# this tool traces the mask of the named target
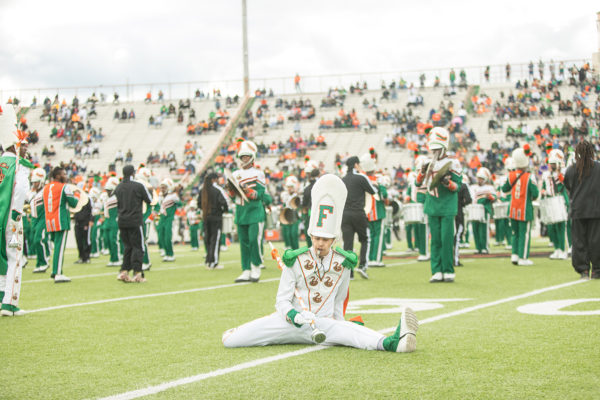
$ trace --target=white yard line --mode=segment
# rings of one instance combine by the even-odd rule
[[[115,298],[80,303],[68,304],[24,311],[28,314],[48,311],[92,305],[139,299],[157,297],[171,295],[190,293],[206,291],[248,285],[252,284],[250,281],[245,283],[237,283],[189,289],[177,291],[165,292]],[[281,280],[279,278],[273,278],[269,279],[261,280],[260,283],[267,283]]]
[[[284,353],[275,356],[267,357],[204,373],[176,380],[145,388],[105,397],[99,400],[125,400],[134,399],[154,394],[176,387],[201,381],[210,378],[224,375],[246,369],[252,368],[269,363],[321,350],[329,347],[317,345],[308,347],[303,349]],[[583,280],[578,280],[531,291],[526,293],[474,306],[468,307],[462,309],[428,318],[420,321],[420,325],[429,323],[479,310],[501,304],[537,295],[543,293],[575,285],[587,281]],[[383,334],[394,331],[397,327],[393,327],[380,330],[379,332]]]
[[[163,271],[182,269],[196,268],[205,269],[202,263],[195,263],[193,264],[183,264],[179,266],[175,266],[162,268],[162,267],[155,268],[150,271],[146,271],[147,273],[151,273]],[[108,268],[112,268],[114,272],[108,272],[95,274],[85,275],[73,275],[69,276],[72,280],[79,279],[92,278],[96,277],[117,275],[119,271],[119,267],[106,267]],[[49,275],[44,279],[26,280],[21,283],[32,283],[47,282],[51,282]],[[226,261],[220,264],[227,264],[238,263],[242,264],[240,260],[229,260],[231,261]]]

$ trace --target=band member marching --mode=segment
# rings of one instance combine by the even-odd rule
[[[564,159],[564,155],[560,149],[552,149],[548,155],[548,162],[549,170],[544,172],[542,176],[542,190],[541,195],[546,198],[560,196],[564,199],[564,207],[568,210],[569,201],[568,194],[564,186],[564,176],[561,170]],[[554,246],[555,251],[550,255],[550,259],[568,259],[566,243],[566,221],[559,222],[547,225],[549,237]]]
[[[506,249],[512,249],[512,228],[510,224],[510,219],[506,217],[499,218],[499,215],[494,215],[494,221],[496,229],[496,244],[501,245],[506,239]],[[508,175],[497,181],[496,193],[499,201],[510,204],[510,193],[505,193],[502,191],[502,187],[508,178]],[[504,164],[507,171],[509,173],[515,169],[514,161],[512,157],[508,157],[504,160]]]
[[[486,167],[480,167],[476,175],[478,183],[473,189],[477,205],[478,204],[483,205],[485,211],[484,222],[476,221],[472,221],[473,231],[477,252],[480,254],[489,254],[490,219],[492,214],[492,204],[496,199],[496,195],[494,187],[490,184],[491,178],[491,173]]]
[[[301,200],[297,192],[299,183],[295,176],[288,176],[285,181],[285,190],[281,195],[281,200],[283,204],[283,207],[280,213],[280,217],[281,227],[284,243],[286,249],[299,249],[299,222],[298,213],[299,205]]]
[[[173,241],[172,237],[174,216],[180,202],[179,197],[175,191],[175,184],[171,179],[167,178],[161,182],[161,191],[163,192],[164,198],[162,202],[160,212],[159,229],[162,233],[162,245],[165,252],[165,255],[162,260],[164,262],[171,262],[175,261],[173,246]]]
[[[365,171],[372,184],[377,188],[377,194],[372,197],[372,201],[368,204],[369,208],[367,214],[367,218],[369,222],[369,238],[368,267],[383,267],[384,265],[382,260],[384,247],[384,221],[386,216],[385,203],[387,200],[387,190],[385,186],[380,184],[375,173],[376,166],[373,149],[370,153],[363,156],[360,164]]]
[[[92,224],[90,230],[90,240],[91,244],[90,253],[90,258],[98,258],[100,254],[101,244],[101,238],[99,234],[100,228],[100,221],[102,217],[103,211],[103,203],[101,199],[101,191],[96,187],[92,187],[89,192],[90,202],[91,200],[93,204],[92,213]]]
[[[31,177],[31,183],[33,196],[30,202],[32,221],[33,238],[32,243],[32,251],[37,255],[36,268],[32,271],[35,273],[44,273],[49,267],[48,262],[50,254],[50,250],[46,228],[43,194],[44,183],[46,176],[45,171],[41,168],[37,168],[33,170]]]
[[[27,153],[27,134],[17,129],[17,120],[15,111],[12,105],[8,104],[0,113],[0,143],[5,150],[0,159],[0,238],[2,249],[0,253],[0,298],[2,302],[0,314],[4,316],[19,316],[25,312],[18,307],[20,297],[22,270],[24,263],[23,251],[25,243],[22,219],[24,205],[30,189],[29,182],[29,176],[33,165],[25,157]]]
[[[421,169],[416,180],[417,186],[425,186],[428,190],[424,211],[428,217],[429,227],[431,234],[431,270],[432,276],[429,282],[454,282],[455,278],[453,255],[454,231],[454,220],[458,210],[458,190],[462,182],[461,167],[460,162],[455,159],[448,158],[447,151],[449,144],[449,133],[445,128],[435,127],[430,131],[428,141],[429,148],[433,155],[433,160],[427,169]]]
[[[427,217],[424,223],[411,224],[413,227],[413,234],[416,246],[419,252],[419,256],[417,257],[417,261],[426,261],[430,260],[430,245],[429,243],[430,229]],[[425,205],[427,197],[427,186],[417,184],[417,175],[412,183],[409,187],[407,194],[410,198],[410,203],[420,203]],[[415,171],[424,171],[428,167],[432,160],[423,155],[419,155],[415,160]]]
[[[529,158],[521,147],[513,150],[512,157],[515,163],[516,170],[509,173],[508,179],[502,188],[503,192],[507,193],[511,192],[511,199],[509,213],[510,222],[513,230],[513,237],[511,261],[514,265],[526,266],[533,265],[532,261],[528,259],[530,246],[531,227],[533,219],[533,200],[537,199],[539,191],[532,174],[528,172],[529,164]]]
[[[119,246],[119,240],[118,235],[119,231],[117,219],[118,215],[118,203],[114,191],[119,183],[118,179],[115,177],[110,177],[105,184],[105,189],[108,196],[104,204],[104,221],[106,233],[107,244],[110,256],[109,262],[106,266],[120,266],[121,264]]]
[[[144,239],[142,243],[144,250],[142,265],[142,271],[149,271],[152,265],[149,258],[148,246],[147,244],[151,225],[155,216],[154,209],[158,201],[158,196],[150,183],[150,179],[152,175],[151,171],[146,166],[141,166],[136,173],[135,180],[145,185],[146,187],[153,195],[152,203],[149,205],[143,204],[142,228]]]
[[[411,308],[405,308],[400,322],[394,334],[388,337],[368,328],[344,319],[344,305],[347,300],[350,280],[350,272],[357,264],[357,254],[332,247],[340,232],[344,205],[347,194],[346,187],[339,177],[329,174],[318,179],[312,190],[312,208],[308,232],[312,236],[313,244],[311,248],[306,247],[286,251],[280,264],[282,273],[276,299],[276,312],[227,331],[221,336],[225,347],[241,347],[286,344],[307,344],[318,343],[353,347],[368,350],[383,350],[392,352],[407,353],[415,350],[418,321]],[[314,333],[318,330],[320,338]]]

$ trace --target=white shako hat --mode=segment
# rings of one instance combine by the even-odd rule
[[[505,168],[510,171],[516,169],[516,165],[513,158],[511,157],[507,157],[504,162]]]
[[[286,187],[291,186],[295,188],[299,185],[298,179],[295,176],[291,175],[285,179],[285,185]]]
[[[372,157],[370,153],[366,153],[361,156],[359,160],[359,163],[362,168],[365,172],[368,172],[375,171],[376,167],[375,159],[373,158]]]
[[[115,177],[110,177],[107,181],[104,188],[106,189],[104,190],[113,190],[118,186],[119,182],[119,180]]]
[[[342,218],[347,195],[347,189],[344,183],[338,176],[331,174],[325,174],[316,181],[311,191],[312,204],[308,232],[309,235],[326,238],[338,238],[341,234],[341,230]]]
[[[491,172],[485,167],[480,167],[478,171],[477,172],[476,177],[484,179],[485,182],[487,182],[491,180]]]
[[[559,149],[554,149],[550,151],[548,158],[548,163],[550,164],[555,163],[561,165],[564,163],[564,157],[565,159],[563,152]]]
[[[430,150],[440,149],[442,148],[447,150],[449,145],[449,132],[445,128],[441,127],[435,127],[430,131],[428,139],[428,146]]]
[[[523,149],[524,148],[518,148],[512,151],[512,157],[515,163],[515,167],[520,169],[527,168],[529,165],[529,158],[525,153]]]
[[[14,106],[11,104],[7,104],[0,106],[1,111],[0,114],[0,143],[5,151],[9,147],[18,143],[27,143],[26,138],[20,139],[18,136],[18,125],[16,112]]]
[[[31,183],[39,182],[43,182],[44,181],[46,177],[46,173],[44,169],[40,168],[36,168],[32,171],[30,179]]]

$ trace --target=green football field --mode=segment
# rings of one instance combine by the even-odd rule
[[[0,319],[2,372],[0,376],[0,399],[89,399],[93,398],[208,399],[335,399],[339,398],[376,399],[596,399],[600,398],[600,280],[582,281],[567,261],[550,261],[547,257],[534,259],[534,267],[514,267],[507,258],[464,258],[455,283],[429,284],[429,263],[418,263],[412,258],[386,258],[387,268],[370,268],[370,281],[357,277],[351,284],[347,319],[360,314],[368,327],[390,334],[398,322],[401,304],[412,304],[421,322],[416,353],[401,354],[336,347],[294,345],[226,350],[220,341],[223,331],[273,312],[279,274],[274,262],[268,259],[260,284],[233,284],[240,272],[238,247],[234,245],[222,255],[224,270],[206,271],[202,252],[191,252],[187,246],[176,246],[176,263],[161,263],[155,246],[151,250],[154,264],[145,284],[125,284],[116,280],[118,267],[106,267],[107,255],[88,265],[74,265],[75,251],[67,253],[64,272],[74,280],[68,284],[54,284],[47,274],[33,274],[31,265],[24,270],[21,307],[29,312],[26,316]],[[532,251],[549,251],[545,240],[537,240]],[[390,253],[402,252],[403,243],[397,243]]]

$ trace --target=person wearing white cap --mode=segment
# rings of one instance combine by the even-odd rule
[[[489,184],[491,180],[491,173],[486,167],[480,167],[476,175],[478,183],[473,189],[476,203],[484,206],[485,213],[484,216],[485,220],[484,222],[476,221],[472,221],[473,233],[478,254],[489,254],[489,250],[490,218],[492,214],[492,204],[496,199],[496,195],[494,187]]]
[[[529,158],[521,147],[513,150],[512,157],[515,162],[516,169],[510,173],[507,180],[501,190],[506,193],[511,193],[511,199],[509,213],[510,222],[513,230],[513,237],[511,261],[514,265],[526,266],[533,265],[532,261],[528,259],[530,246],[531,227],[533,219],[533,200],[538,199],[539,191],[532,174],[528,172],[529,164]]]
[[[281,227],[284,243],[286,249],[299,249],[299,226],[298,209],[291,203],[294,201],[299,199],[297,191],[299,184],[298,180],[295,176],[291,175],[285,179],[285,190],[281,195],[281,200],[283,205],[283,209],[288,214],[289,220],[285,223],[282,222]]]
[[[425,202],[424,211],[428,218],[431,235],[431,270],[432,276],[429,282],[454,282],[455,278],[453,253],[454,235],[454,221],[458,211],[458,191],[462,182],[462,168],[458,160],[446,157],[449,144],[449,133],[445,128],[435,127],[430,131],[428,141],[429,150],[432,151],[434,159],[430,167],[426,170],[422,169],[416,179],[417,186],[425,185],[428,189],[427,198]],[[434,177],[439,178],[435,186],[433,181]],[[441,172],[443,168],[448,168],[445,174]],[[443,174],[441,179],[438,174]]]
[[[243,347],[288,344],[310,344],[318,342],[314,333],[318,330],[321,335],[321,344],[353,347],[368,350],[382,350],[394,352],[413,352],[416,348],[416,335],[418,328],[418,320],[411,308],[405,308],[400,322],[394,334],[388,337],[344,318],[344,304],[347,300],[350,280],[350,272],[357,264],[357,255],[332,246],[341,233],[342,216],[347,195],[346,187],[339,177],[328,173],[317,180],[312,190],[312,203],[309,230],[313,243],[311,248],[305,247],[295,250],[287,250],[280,263],[282,273],[276,299],[276,312],[227,331],[221,336],[225,347]]]
[[[263,261],[262,252],[262,242],[264,226],[266,218],[264,203],[269,201],[269,196],[266,190],[266,181],[264,173],[254,166],[257,148],[253,142],[245,140],[240,143],[237,155],[240,168],[233,172],[233,177],[237,182],[240,188],[244,193],[245,199],[238,193],[229,189],[229,196],[235,201],[235,223],[237,227],[240,249],[242,274],[236,278],[234,282],[259,282]]]
[[[565,207],[568,210],[569,202],[568,194],[564,185],[564,176],[561,170],[564,160],[564,155],[560,149],[552,149],[548,156],[548,162],[549,170],[542,173],[542,197],[546,197],[563,196]],[[568,255],[566,245],[566,221],[563,221],[547,225],[549,237],[554,246],[555,251],[550,256],[551,259],[567,259]]]
[[[113,176],[108,179],[104,188],[106,191],[108,196],[104,204],[104,212],[106,235],[110,257],[107,266],[120,266],[121,262],[119,258],[120,251],[119,250],[119,240],[118,235],[119,231],[117,219],[118,217],[118,203],[117,198],[114,192],[119,183],[118,179]]]
[[[92,187],[89,192],[89,197],[93,204],[92,213],[92,224],[90,230],[90,240],[91,244],[90,251],[90,258],[98,258],[101,246],[100,243],[101,243],[100,238],[98,234],[99,230],[99,221],[102,215],[103,205],[100,199],[101,191],[96,187]]]
[[[32,249],[37,257],[36,268],[32,271],[35,273],[41,273],[46,271],[49,267],[48,263],[50,252],[50,248],[48,242],[48,236],[46,231],[46,227],[43,196],[44,183],[46,176],[45,170],[41,168],[37,168],[32,171],[31,177],[32,193],[32,197],[30,201],[30,205],[32,220],[33,237],[32,244]]]
[[[494,221],[496,229],[496,244],[501,245],[506,238],[506,249],[512,249],[512,229],[510,225],[510,219],[505,217],[499,219],[497,215],[494,215]],[[502,187],[508,178],[508,176],[504,176],[502,179],[498,179],[496,189],[497,193],[497,197],[501,202],[510,203],[510,194],[502,192]],[[508,157],[503,161],[507,172],[513,171],[515,167],[512,157]]]
[[[161,188],[164,198],[161,204],[160,213],[159,228],[162,233],[162,246],[165,251],[165,255],[162,260],[165,262],[171,262],[175,261],[172,239],[173,223],[176,211],[180,204],[180,200],[179,197],[175,191],[175,184],[170,178],[166,178],[161,183]]]
[[[3,250],[0,254],[0,298],[2,303],[0,312],[2,316],[11,316],[20,315],[24,313],[18,306],[20,298],[21,279],[23,265],[24,236],[22,219],[23,213],[23,207],[29,192],[29,175],[33,165],[25,158],[27,153],[27,142],[25,133],[17,129],[17,120],[15,111],[12,105],[7,104],[4,108],[0,108],[0,143],[5,150],[0,157],[0,225],[2,232],[0,236],[0,244]]]

